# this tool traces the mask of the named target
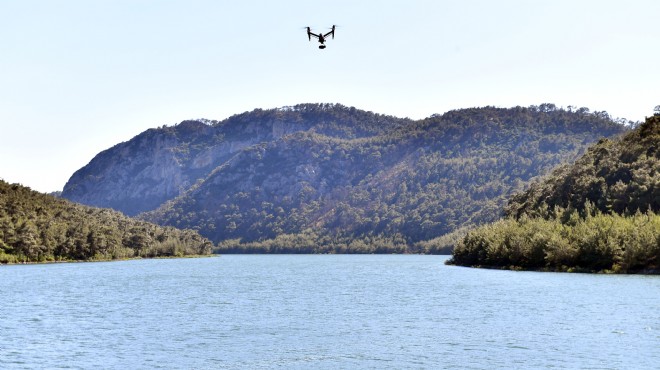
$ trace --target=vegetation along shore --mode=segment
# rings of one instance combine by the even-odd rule
[[[619,140],[602,140],[592,147],[574,164],[559,167],[543,180],[511,198],[506,209],[506,218],[471,231],[457,245],[448,263],[457,265],[523,269],[628,273],[658,273],[660,269],[660,163],[660,115],[656,114]]]

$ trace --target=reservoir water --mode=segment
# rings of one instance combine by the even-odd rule
[[[213,258],[154,260],[14,266],[0,266],[0,368],[203,369],[307,368],[346,369],[367,368],[502,369],[520,368],[545,369],[660,369],[660,277],[497,271],[444,266],[444,256],[388,255],[230,255]]]

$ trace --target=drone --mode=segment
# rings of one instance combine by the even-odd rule
[[[334,40],[335,25],[333,25],[330,32],[324,33],[326,34],[320,33],[317,34],[312,32],[310,27],[307,27],[307,32],[309,41],[311,41],[311,37],[313,36],[317,38],[318,42],[320,43],[319,48],[320,49],[324,49],[327,47],[324,44],[328,36],[332,36]]]

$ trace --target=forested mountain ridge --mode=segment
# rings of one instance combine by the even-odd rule
[[[334,104],[301,104],[294,107],[265,110],[258,109],[231,117],[222,121],[196,120],[184,121],[172,127],[165,126],[145,131],[127,142],[118,144],[94,157],[90,163],[74,173],[63,189],[62,197],[88,205],[112,208],[131,215],[155,209],[166,201],[179,195],[218,166],[224,163],[245,148],[264,142],[270,142],[299,131],[322,133],[327,136],[350,139],[377,135],[410,122],[411,120],[376,114]]]
[[[456,246],[451,263],[460,265],[571,271],[644,272],[660,273],[660,115],[656,114],[619,140],[602,140],[588,149],[586,153],[573,164],[558,168],[540,182],[534,184],[527,190],[512,197],[507,207],[507,218],[472,231]]]
[[[416,121],[401,121],[373,134],[348,137],[318,130],[299,131],[243,148],[180,196],[164,204],[157,210],[143,214],[142,218],[161,224],[194,229],[216,242],[221,242],[221,251],[314,252],[438,252],[432,243],[421,244],[467,225],[481,224],[498,218],[507,196],[522,189],[529,180],[548,171],[561,162],[574,159],[589,143],[624,132],[626,128],[614,122],[604,113],[590,113],[586,110],[570,111],[545,104],[527,108],[519,107],[508,109],[489,107],[458,110]],[[324,110],[333,110],[336,106],[328,105]]]
[[[582,211],[588,202],[601,212],[629,215],[650,210],[654,212],[660,211],[660,141],[660,116],[656,115],[649,118],[635,130],[629,133],[620,140],[601,139],[597,144],[590,147],[582,157],[572,165],[565,165],[558,168],[542,182],[533,183],[529,190],[513,196],[507,208],[507,214],[519,218],[523,213],[532,216],[537,215],[540,209],[557,207],[574,209]]]
[[[213,246],[210,241],[191,230],[178,230],[132,219],[114,210],[93,208],[48,195],[39,193],[21,185],[8,183],[0,179],[0,263],[13,263],[82,260],[104,260],[143,257],[176,256],[209,254]]]

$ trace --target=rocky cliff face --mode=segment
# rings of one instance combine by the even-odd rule
[[[76,172],[65,185],[62,197],[85,204],[116,209],[131,215],[157,207],[168,199],[175,197],[192,184],[220,158],[232,154],[227,145],[211,146],[214,128],[202,122],[187,121],[171,128],[149,130],[137,136],[128,142],[122,143],[100,153],[86,166]],[[191,142],[202,142],[202,146],[191,150],[190,146]]]

